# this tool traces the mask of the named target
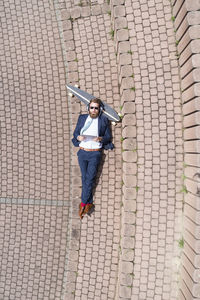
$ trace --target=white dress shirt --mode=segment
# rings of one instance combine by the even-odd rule
[[[102,143],[100,142],[93,141],[94,136],[95,137],[98,137],[98,118],[94,118],[89,128],[83,132],[82,136],[86,136],[85,140],[81,141],[79,145],[80,147],[88,149],[98,149],[102,148]],[[92,119],[90,118],[92,117],[88,116],[85,123]]]

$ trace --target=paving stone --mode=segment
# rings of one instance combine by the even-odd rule
[[[109,3],[104,3],[101,5],[101,9],[103,14],[107,14],[110,10],[110,8]]]
[[[121,84],[121,88],[122,90],[126,89],[133,88],[134,84],[134,81],[132,77],[124,77],[126,78],[122,78]]]
[[[72,24],[70,20],[64,20],[62,23],[63,28],[64,32],[66,30],[70,30],[72,28]]]
[[[64,37],[66,42],[67,41],[73,39],[73,35],[71,30],[67,30],[64,32]]]
[[[128,200],[131,199],[135,199],[136,195],[136,189],[134,188],[130,188],[123,186],[123,194],[126,200],[127,198]]]
[[[182,94],[182,99],[183,103],[186,102],[186,99],[191,99],[195,97],[199,97],[200,93],[200,84],[198,83],[196,83],[193,85],[185,91]]]
[[[178,53],[181,53],[182,51],[185,47],[185,45],[186,45],[191,41],[189,40],[198,39],[200,27],[199,25],[195,25],[190,27],[189,28],[186,34],[184,39],[184,43],[181,41],[183,41],[182,39],[178,45],[177,50],[178,48]]]
[[[179,65],[182,66],[187,59],[192,55],[190,54],[194,54],[198,53],[198,50],[200,45],[200,41],[198,40],[194,40],[190,42],[188,46],[187,46],[182,54],[179,59]]]
[[[124,17],[125,15],[125,7],[122,5],[118,5],[120,6],[115,6],[113,11],[114,15],[114,17],[118,18],[119,17]]]
[[[133,102],[125,102],[123,106],[122,113],[122,114],[126,114],[135,113],[135,103]],[[125,99],[128,101],[128,98]]]
[[[196,55],[192,55],[192,57],[185,63],[187,64],[184,64],[184,67],[183,65],[180,71],[181,77],[184,78],[194,67],[198,68],[199,66],[199,61],[200,55],[198,54],[194,54]]]
[[[135,98],[135,94],[133,89],[126,89],[128,90],[123,90],[122,94],[121,103],[124,104],[124,102],[128,102],[129,101],[134,102]]]
[[[62,11],[61,9],[61,14],[62,20],[65,20],[70,18],[70,14],[69,10],[65,9],[63,9]]]
[[[129,114],[125,114],[122,119],[122,126],[123,128],[130,125],[136,125],[136,120],[135,115]]]
[[[125,200],[124,203],[124,210],[127,211],[135,212],[136,210],[136,204],[135,200]],[[132,185],[128,186],[131,187],[131,186]]]
[[[123,0],[113,0],[113,6],[123,5],[125,1]]]
[[[192,10],[197,11],[198,11],[200,7],[200,5],[198,1],[196,0],[192,2],[191,2],[187,0],[186,2],[186,6],[188,11],[194,11]]]
[[[122,299],[130,299],[131,295],[131,288],[129,287],[122,286],[120,287],[119,296],[122,297],[124,298]]]
[[[124,151],[122,154],[123,160],[126,162],[136,162],[137,158],[137,153],[134,151]]]
[[[70,51],[74,50],[74,42],[72,41],[66,41],[65,46],[66,44],[66,48],[69,52]]]
[[[136,165],[133,163],[128,162],[124,162],[123,165],[123,172],[125,172],[125,174],[136,174],[137,170]]]
[[[101,6],[100,5],[96,5],[91,8],[92,15],[100,15],[101,13]]]
[[[189,12],[188,15],[187,19],[190,26],[191,25],[199,25],[199,21],[200,15],[199,11],[191,11],[193,12]]]
[[[119,42],[123,41],[127,41],[129,37],[128,30],[126,29],[120,29],[118,30],[116,36],[117,34],[117,39]]]
[[[133,70],[131,65],[125,65],[121,67],[120,76],[120,80],[121,82],[121,78],[126,77],[133,77]],[[131,87],[132,89],[133,85],[133,83]]]
[[[176,16],[178,12],[180,9],[180,8],[182,5],[184,1],[185,0],[182,0],[174,4],[173,2],[173,16]]]
[[[181,85],[182,90],[186,89],[190,86],[195,82],[199,82],[200,80],[200,76],[199,72],[200,68],[198,68],[194,70],[187,76],[182,80]]]
[[[127,53],[128,53],[129,50],[130,52],[130,42],[129,41],[125,41],[123,42],[119,42],[118,45],[118,49],[119,53],[124,53],[122,52]]]
[[[70,10],[70,14],[71,18],[75,19],[80,17],[81,13],[81,8],[79,7],[75,7]]]
[[[89,17],[90,15],[90,7],[88,6],[84,7],[82,7],[81,10],[81,16],[84,17]]]
[[[129,125],[125,127],[122,131],[122,135],[123,137],[132,138],[136,137],[136,127],[134,126]]]
[[[122,273],[126,273],[131,274],[133,271],[133,262],[129,262],[123,261],[121,264],[121,269]]]
[[[120,280],[121,284],[124,286],[131,286],[132,282],[132,276],[129,274],[125,273],[121,273]]]
[[[118,17],[115,21],[115,29],[118,30],[123,29],[127,27],[127,19],[124,17],[120,17],[119,19]]]

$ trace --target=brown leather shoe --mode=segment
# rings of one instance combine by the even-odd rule
[[[80,219],[82,219],[84,214],[86,213],[83,211],[85,211],[85,207],[82,207],[80,203],[79,205],[79,215]]]
[[[87,204],[84,211],[84,214],[89,214],[91,210],[94,206],[94,204]]]

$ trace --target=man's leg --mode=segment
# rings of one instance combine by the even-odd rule
[[[101,152],[99,151],[96,151],[92,152],[87,152],[86,157],[87,155],[87,162],[88,162],[86,175],[82,186],[82,199],[83,203],[91,203],[93,186],[94,186],[95,178],[97,174],[98,170],[98,168],[101,158]]]
[[[81,171],[82,187],[84,184],[85,178],[86,176],[88,163],[86,159],[85,158],[84,151],[80,150],[79,150],[77,154],[78,155],[78,159],[79,165]],[[79,216],[82,220],[84,214],[85,206],[86,208],[86,203],[82,203],[84,202],[82,200],[81,202],[79,206]],[[81,199],[82,199],[82,195],[81,194]]]
[[[89,212],[91,209],[93,205],[93,198],[92,191],[96,175],[98,171],[98,166],[100,162],[101,158],[101,152],[86,152],[82,150],[79,150],[78,155],[78,159],[81,172],[82,176],[82,191],[81,198],[82,200],[80,205],[79,206],[79,215],[82,220],[84,214]]]
[[[86,179],[87,173],[88,163],[87,158],[84,151],[83,150],[79,150],[78,155],[78,160],[81,172],[82,186],[82,190],[83,190],[84,183]],[[82,203],[85,204],[86,204],[86,202],[83,196],[83,192],[82,191],[81,199],[82,199]]]

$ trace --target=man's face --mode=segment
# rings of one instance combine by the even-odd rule
[[[99,104],[97,103],[90,103],[89,110],[89,114],[91,118],[97,118],[99,114]]]

